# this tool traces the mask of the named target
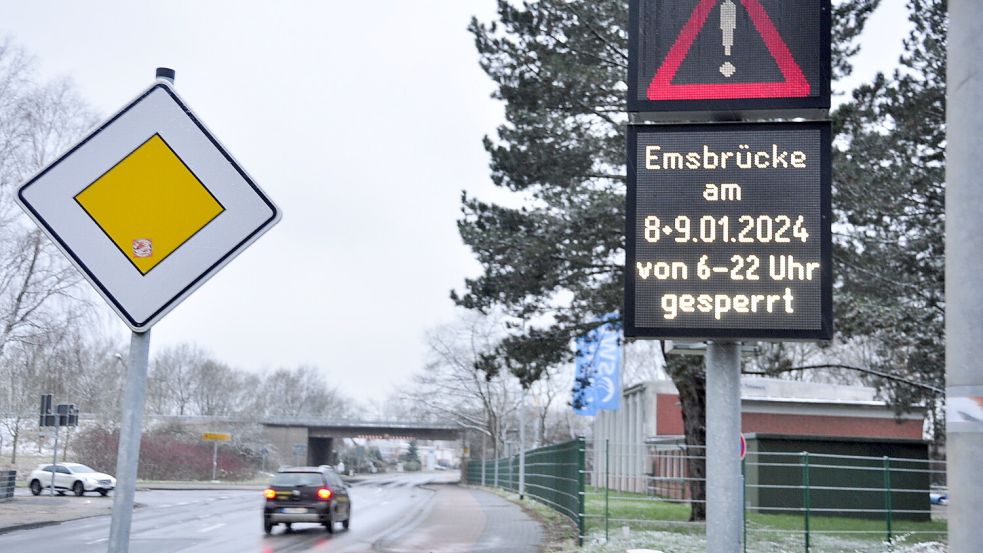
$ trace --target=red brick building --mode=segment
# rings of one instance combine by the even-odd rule
[[[920,410],[897,417],[891,406],[877,398],[873,388],[750,377],[742,378],[742,433],[861,438],[919,439],[923,437],[924,413]],[[682,414],[677,391],[671,381],[659,380],[633,386],[624,391],[621,408],[617,411],[602,411],[595,418],[593,428],[593,465],[596,471],[603,471],[606,446],[612,487],[641,492],[647,488],[646,476],[658,471],[653,466],[653,442],[670,442],[669,438],[683,436]],[[676,461],[681,469],[683,464],[681,459]]]

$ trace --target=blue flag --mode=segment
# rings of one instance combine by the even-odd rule
[[[620,374],[622,363],[621,333],[614,323],[605,322],[577,339],[576,375],[573,387],[573,406],[575,413],[583,415],[595,415],[599,409],[617,410],[620,404],[621,388]],[[612,313],[602,319],[606,321],[617,318],[617,313]]]

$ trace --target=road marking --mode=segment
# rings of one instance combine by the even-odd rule
[[[107,541],[108,541],[108,537],[105,538],[103,538],[96,540],[88,542],[87,541],[85,545],[92,545]]]
[[[199,533],[202,533],[210,531],[216,529],[225,525],[225,523],[219,523],[214,525],[198,530]]]

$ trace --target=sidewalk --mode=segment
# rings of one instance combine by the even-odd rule
[[[49,496],[46,492],[39,496],[27,495],[16,495],[12,499],[0,501],[0,534],[15,530],[39,527],[78,519],[111,514],[113,500],[112,496],[105,497],[97,496],[76,497],[69,494],[62,496]]]
[[[539,551],[544,534],[539,523],[531,518],[518,506],[492,493],[450,485],[440,485],[426,510],[419,517],[374,545],[374,550],[386,553],[417,553],[421,551],[432,553],[456,553],[464,551],[479,553],[535,553]]]

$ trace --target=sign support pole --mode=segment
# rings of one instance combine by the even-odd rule
[[[741,503],[740,436],[741,426],[740,381],[741,362],[739,344],[734,342],[720,342],[710,341],[708,345],[706,356],[706,409],[707,443],[706,452],[707,550],[717,553],[738,553],[741,549]]]
[[[983,326],[983,281],[981,277],[983,241],[983,220],[979,217],[983,204],[983,183],[979,179],[983,164],[979,153],[983,148],[983,137],[979,133],[983,118],[979,105],[983,95],[983,72],[976,61],[983,52],[983,14],[975,1],[955,0],[949,2],[948,58],[946,79],[948,84],[947,129],[945,283],[946,305],[946,377],[948,485],[951,495],[948,530],[950,552],[967,553],[978,551],[983,539],[983,488],[979,484],[979,461],[983,456],[983,424],[975,417],[962,415],[962,411],[975,412],[983,398],[983,373],[980,369],[980,330]]]
[[[127,553],[128,549],[137,474],[145,400],[145,392],[149,357],[150,329],[143,333],[132,333],[121,409],[122,425],[120,431],[116,472],[117,486],[114,495],[108,553]]]
[[[216,474],[217,476],[217,454],[218,442],[217,440],[213,442],[213,462],[212,479],[213,483],[217,481]]]
[[[55,436],[53,450],[52,472],[50,486],[50,493],[53,497],[55,494],[55,482],[57,458],[60,421],[56,415],[55,422],[56,420],[55,429]]]
[[[525,416],[526,396],[526,391],[523,387],[521,393],[521,398],[518,416],[519,428],[519,477],[518,492],[520,500],[524,499],[525,489],[525,476],[526,432]]]

